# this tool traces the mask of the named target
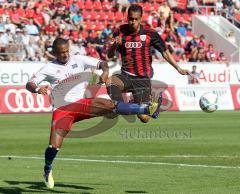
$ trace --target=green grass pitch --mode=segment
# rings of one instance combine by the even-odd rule
[[[77,138],[73,139],[67,138],[55,161],[53,172],[56,187],[52,190],[45,188],[42,177],[43,163],[43,154],[48,142],[51,114],[19,115],[0,115],[0,193],[70,193],[121,194],[132,193],[173,194],[214,193],[218,194],[235,193],[240,193],[240,112],[219,111],[209,114],[201,112],[163,112],[158,119],[145,124],[138,121],[130,123],[121,118],[113,128],[95,136],[83,139]],[[73,130],[85,129],[99,122],[102,118],[96,118],[77,123]]]

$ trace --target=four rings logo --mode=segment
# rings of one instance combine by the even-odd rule
[[[125,48],[141,48],[142,47],[142,43],[140,42],[126,42],[125,44]]]
[[[29,92],[25,89],[8,89],[5,94],[4,99],[5,104],[9,111],[14,112],[48,112],[52,110],[52,107],[45,101],[47,101],[43,95],[39,95],[33,94]]]

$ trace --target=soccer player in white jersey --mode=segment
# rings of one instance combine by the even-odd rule
[[[86,89],[86,85],[83,81],[76,86],[69,89],[68,95],[63,94],[65,103],[64,105],[55,107],[55,103],[60,96],[52,96],[53,102],[53,106],[52,123],[49,144],[45,151],[44,179],[47,187],[52,189],[54,186],[54,182],[52,174],[52,164],[62,144],[64,138],[71,129],[72,124],[82,120],[105,115],[111,113],[126,114],[148,114],[155,118],[159,115],[160,103],[153,103],[148,105],[144,104],[139,104],[119,102],[114,102],[110,100],[101,98],[84,98],[84,90]],[[49,82],[53,90],[63,83],[74,80],[79,73],[85,72],[85,68],[92,67],[101,69],[103,73],[100,77],[100,80],[103,84],[108,78],[108,66],[106,62],[90,57],[77,55],[71,56],[69,54],[69,45],[67,40],[57,37],[53,43],[53,54],[56,56],[56,60],[47,64],[43,67],[35,74],[31,78],[26,85],[26,88],[31,92],[46,95],[48,94],[48,86],[38,86],[43,81]],[[63,86],[67,88],[67,85]]]

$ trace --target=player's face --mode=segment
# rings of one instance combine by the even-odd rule
[[[131,11],[128,16],[128,23],[131,31],[135,32],[138,31],[141,23],[141,13],[139,12],[135,12]]]
[[[57,60],[62,63],[67,63],[69,59],[70,55],[69,54],[69,45],[67,44],[62,44],[64,45],[60,45],[57,47],[56,56]]]

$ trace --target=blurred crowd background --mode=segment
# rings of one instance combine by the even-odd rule
[[[116,0],[112,1],[108,0],[39,0],[0,0],[0,60],[5,61],[46,61],[55,59],[51,52],[51,46],[54,39],[58,36],[70,39],[70,50],[71,54],[79,54],[86,55],[107,60],[116,60],[119,56],[109,59],[106,54],[114,30],[122,24],[127,22],[127,9],[131,3],[137,3],[142,5],[144,11],[142,19],[142,24],[151,26],[158,32],[177,61],[182,62],[212,62],[227,63],[229,59],[219,50],[215,50],[212,44],[206,41],[203,33],[200,37],[191,33],[192,23],[192,16],[195,14],[221,14],[239,27],[238,20],[240,20],[240,1],[224,0],[205,0],[201,1],[193,0],[156,0],[148,1],[126,0]],[[160,62],[163,60],[160,53],[153,49],[153,59]],[[229,32],[229,39],[234,38]]]

